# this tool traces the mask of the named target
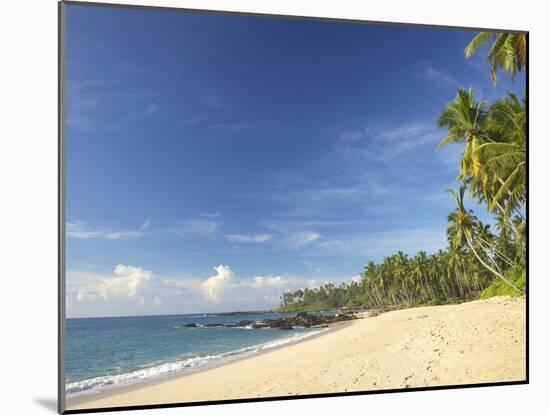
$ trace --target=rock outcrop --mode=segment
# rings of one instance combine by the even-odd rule
[[[188,323],[181,326],[186,328],[207,327],[249,327],[255,329],[274,328],[284,330],[290,330],[297,327],[309,328],[326,327],[332,323],[352,320],[357,318],[354,313],[349,312],[331,315],[309,314],[306,312],[300,312],[292,317],[285,317],[277,319],[265,319],[260,321],[242,320],[235,323],[213,323],[202,325],[198,325],[195,323]]]

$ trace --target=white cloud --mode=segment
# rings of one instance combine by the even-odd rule
[[[258,276],[251,278],[236,278],[234,273],[229,266],[224,265],[220,265],[214,268],[216,274],[206,279],[188,278],[170,278],[162,280],[162,285],[166,287],[173,288],[189,292],[199,292],[207,301],[215,303],[221,303],[222,301],[222,294],[227,293],[227,298],[223,298],[224,301],[231,301],[247,292],[260,290],[266,295],[271,293],[275,290],[276,295],[280,289],[288,284],[289,280],[281,276],[274,275],[262,276]],[[251,297],[255,297],[258,295],[251,293]]]
[[[141,231],[143,231],[150,228],[152,224],[152,222],[150,218],[147,218],[143,224],[140,228]]]
[[[234,273],[229,266],[220,265],[214,268],[216,275],[204,279],[193,277],[167,278],[161,280],[162,286],[172,290],[172,293],[186,293],[190,294],[195,293],[201,294],[208,302],[221,303],[221,294],[226,293],[224,301],[234,301],[240,294],[248,292],[251,297],[258,298],[256,292],[267,294],[278,293],[281,287],[285,286],[291,281],[281,276],[275,275],[259,276],[248,278],[236,278]]]
[[[408,139],[415,136],[422,135],[429,132],[433,131],[435,127],[430,123],[422,123],[415,121],[411,122],[407,122],[399,124],[391,128],[386,129],[375,135],[377,139],[387,140],[391,140]]]
[[[436,143],[444,136],[437,131],[434,122],[405,121],[394,125],[384,125],[370,126],[362,130],[344,133],[341,137],[342,144],[337,149],[337,153],[347,159],[371,159],[380,162],[384,162],[391,161],[400,157],[403,153],[424,145],[433,145],[435,150]],[[354,136],[356,138],[351,140],[344,137]],[[388,141],[391,141],[391,146],[388,146]]]
[[[319,239],[321,235],[314,231],[302,231],[304,232],[299,232],[295,234],[290,237],[290,243],[296,247],[302,247],[311,243]]]
[[[420,122],[416,121],[410,121],[394,124],[370,125],[363,129],[344,132],[340,134],[340,141],[354,141],[367,140],[371,145],[373,141],[381,141],[407,139],[434,130],[434,126],[433,123]]]
[[[136,297],[145,284],[152,278],[152,272],[138,267],[127,265],[118,264],[115,268],[114,273],[115,276],[111,278],[106,278],[102,280],[98,288],[98,292],[101,297],[105,299],[113,297]]]
[[[220,216],[219,212],[203,212],[205,213],[200,213],[199,216],[209,218],[211,219]]]
[[[158,106],[151,102],[155,94],[152,90],[132,91],[122,91],[111,83],[92,81],[83,81],[67,80],[67,100],[68,114],[67,123],[70,127],[83,131],[94,131],[113,134],[127,131],[128,124],[141,121],[143,115],[149,116],[159,110]],[[125,71],[136,71],[126,66]]]
[[[288,249],[298,249],[303,248],[320,239],[321,235],[317,232],[311,229],[303,228],[311,223],[307,222],[297,222],[299,223],[284,221],[277,221],[273,222],[269,221],[263,221],[262,224],[266,227],[275,231],[281,235],[277,235],[277,243],[282,246]]]
[[[118,264],[115,268],[112,276],[88,276],[83,285],[79,287],[76,296],[77,301],[81,302],[85,301],[92,302],[99,300],[107,301],[111,299],[119,299],[124,298],[129,299],[136,298],[138,301],[143,302],[143,295],[147,293],[150,289],[149,284],[153,276],[151,271],[129,265]]]
[[[269,234],[245,235],[237,234],[233,234],[229,235],[225,235],[226,239],[232,242],[249,243],[262,243],[271,240],[273,237],[273,235]]]
[[[207,120],[207,117],[203,116],[192,116],[194,117],[187,118],[181,121],[179,125],[180,128],[191,126],[203,123]]]
[[[265,309],[277,305],[282,291],[308,287],[313,288],[318,286],[317,281],[306,275],[259,275],[239,278],[228,265],[220,265],[214,268],[215,274],[209,277],[164,277],[154,276],[152,271],[129,265],[118,264],[111,275],[82,271],[69,271],[67,281],[67,293],[68,313],[73,316],[143,315],[144,312],[157,313],[161,311],[167,313],[215,312],[219,311]],[[349,275],[344,276],[323,274],[321,280],[325,279],[334,283],[350,281]]]
[[[362,280],[360,275],[356,275],[351,277],[351,281],[356,283],[360,283],[361,281]]]
[[[286,280],[280,276],[258,276],[253,279],[253,285],[257,287],[264,287],[283,286],[287,284],[287,280]]]
[[[220,295],[226,286],[230,283],[232,279],[234,274],[232,270],[228,266],[221,265],[214,267],[216,275],[209,278],[201,284],[200,288],[203,295],[213,302],[220,302]]]
[[[213,236],[217,231],[220,225],[216,222],[211,220],[195,219],[189,219],[179,223],[176,227],[169,230],[169,232],[181,237],[200,236],[207,236],[205,237]]]
[[[424,119],[396,120],[392,123],[373,123],[360,129],[336,132],[338,139],[333,142],[333,150],[318,163],[325,169],[333,169],[337,172],[333,179],[320,180],[316,177],[305,174],[281,174],[276,178],[277,186],[264,194],[265,198],[284,202],[288,207],[286,212],[291,212],[294,217],[298,215],[308,217],[326,213],[327,209],[342,210],[376,203],[378,209],[371,209],[380,213],[382,204],[395,208],[394,198],[400,198],[403,192],[410,193],[416,188],[407,183],[418,179],[426,171],[418,160],[423,160],[428,151],[438,156],[437,144],[445,135],[435,127],[435,115]],[[421,190],[416,186],[417,191],[421,194]]]
[[[399,250],[412,255],[421,249],[430,253],[445,247],[447,242],[444,229],[438,228],[431,229],[426,228],[424,229],[412,229],[396,231],[374,232],[369,233],[359,236],[350,236],[346,239],[330,238],[326,238],[317,244],[320,249],[328,251],[332,253],[353,253],[360,254],[367,257],[371,255],[377,257],[392,254]]]
[[[94,302],[100,298],[99,294],[95,291],[87,290],[81,290],[77,292],[76,298],[77,302],[83,302],[85,301],[90,302]]]
[[[439,69],[435,67],[429,62],[423,62],[417,66],[417,70],[415,74],[417,78],[423,80],[428,81],[433,83],[437,86],[449,86],[454,88],[458,88],[462,87],[462,84],[448,72],[443,69]]]
[[[182,277],[178,278],[168,278],[162,279],[161,284],[166,287],[170,288],[174,288],[185,291],[198,289],[202,283],[204,279],[189,277]]]
[[[144,236],[144,231],[151,227],[151,222],[148,218],[139,229],[115,229],[107,227],[103,228],[97,227],[96,228],[89,226],[86,222],[75,220],[66,222],[66,234],[68,238],[87,239],[125,240],[138,238]]]

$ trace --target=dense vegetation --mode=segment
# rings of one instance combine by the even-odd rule
[[[464,143],[464,148],[458,169],[459,190],[447,189],[456,202],[456,208],[449,213],[447,230],[448,248],[429,255],[421,251],[411,258],[402,251],[385,258],[378,265],[369,260],[361,274],[361,281],[338,286],[327,284],[318,288],[285,292],[281,297],[281,310],[292,311],[320,310],[347,307],[389,308],[425,304],[437,304],[498,295],[524,295],[526,288],[526,135],[526,96],[519,98],[511,93],[490,105],[484,100],[476,100],[472,88],[458,90],[454,99],[445,106],[436,125],[447,130],[447,134],[440,143],[440,148],[452,142]],[[466,47],[465,54],[468,59],[482,44],[494,40],[487,56],[490,67],[490,78],[495,84],[497,67],[507,71],[511,77],[525,68],[527,43],[526,34],[515,34],[480,32]],[[495,229],[482,223],[464,203],[465,191],[495,217]]]

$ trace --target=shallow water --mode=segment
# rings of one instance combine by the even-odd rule
[[[66,354],[66,390],[68,397],[178,372],[192,371],[256,353],[261,350],[301,339],[320,331],[317,329],[296,328],[292,330],[239,328],[231,327],[211,327],[183,328],[182,325],[191,322],[201,325],[213,323],[232,323],[244,320],[274,319],[295,315],[292,313],[271,313],[263,314],[218,315],[212,314],[124,317],[67,319]]]

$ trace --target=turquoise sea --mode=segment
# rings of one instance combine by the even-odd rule
[[[258,321],[264,319],[276,319],[294,314],[267,313],[257,314],[204,314],[67,319],[66,342],[66,392],[68,397],[137,382],[170,374],[181,373],[198,370],[242,357],[250,356],[260,351],[300,340],[318,332],[323,329],[308,329],[296,327],[292,330],[266,329],[254,329],[249,326],[243,327],[206,327],[206,325],[218,323],[229,324],[244,320]],[[185,328],[181,326],[187,323],[197,323],[197,328]]]

